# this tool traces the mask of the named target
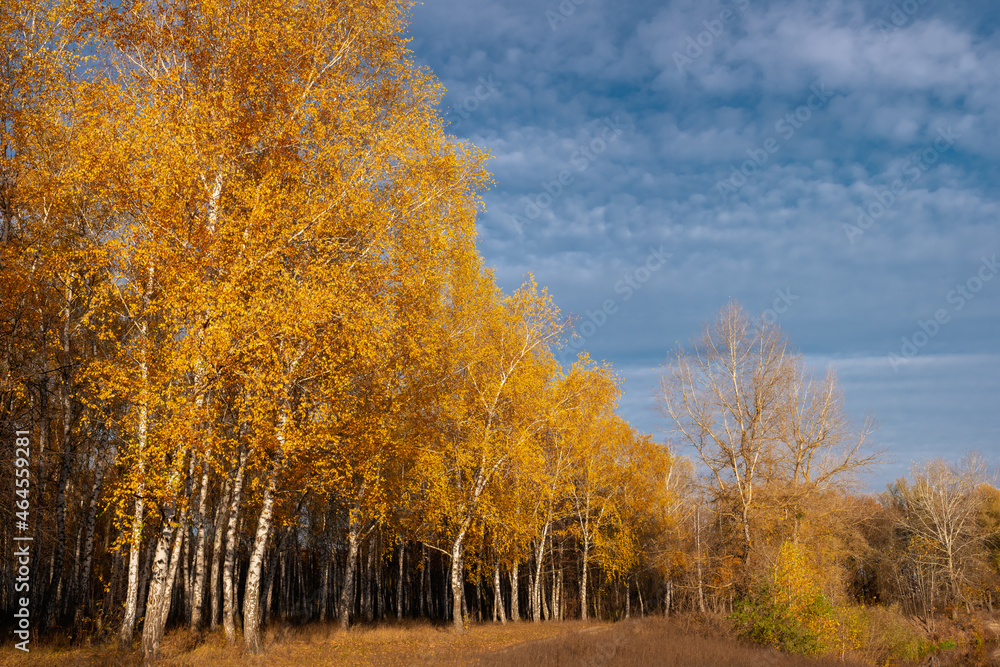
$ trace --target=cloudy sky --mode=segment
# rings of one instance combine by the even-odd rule
[[[1000,145],[1000,6],[997,2],[752,0],[656,2],[633,0],[427,0],[413,9],[411,47],[419,64],[430,66],[448,90],[442,109],[454,134],[491,151],[494,180],[479,224],[481,252],[506,291],[516,288],[530,271],[565,313],[577,316],[578,344],[596,359],[611,361],[624,379],[623,413],[637,428],[664,438],[668,424],[655,412],[652,391],[669,349],[688,342],[731,298],[778,321],[797,349],[818,369],[835,366],[850,409],[859,417],[869,410],[880,423],[876,436],[892,461],[867,484],[876,491],[915,461],[977,449],[1000,464]]]

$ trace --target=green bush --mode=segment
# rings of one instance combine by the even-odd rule
[[[811,564],[805,548],[793,542],[785,542],[782,546],[770,577],[758,587],[756,591],[740,603],[734,612],[733,619],[740,637],[757,643],[774,646],[785,652],[806,655],[820,655],[832,650],[843,633],[837,610],[821,590],[818,573]]]
[[[834,607],[823,594],[814,594],[805,599],[798,598],[793,605],[782,602],[770,587],[765,586],[755,595],[738,603],[732,616],[738,634],[741,638],[760,644],[774,646],[785,652],[804,655],[820,655],[829,651],[830,626],[836,623]]]

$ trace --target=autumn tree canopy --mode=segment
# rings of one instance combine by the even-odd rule
[[[436,108],[443,92],[430,73],[413,65],[404,34],[408,4],[382,1],[323,3],[127,2],[112,4],[28,0],[4,4],[0,17],[3,45],[1,204],[3,268],[3,422],[39,435],[34,471],[43,505],[39,527],[47,536],[31,577],[48,626],[89,621],[129,645],[140,628],[144,653],[154,659],[169,620],[222,628],[231,643],[241,634],[251,652],[261,650],[260,628],[312,574],[300,548],[316,554],[321,591],[314,610],[342,622],[385,614],[383,558],[397,559],[395,612],[445,616],[463,629],[470,576],[494,575],[494,612],[518,618],[523,607],[537,620],[563,615],[580,538],[585,541],[583,588],[597,566],[611,582],[638,563],[625,480],[634,457],[657,457],[670,466],[668,450],[617,423],[612,441],[584,434],[592,413],[613,424],[615,389],[584,393],[577,375],[587,372],[601,387],[614,387],[610,370],[594,367],[564,375],[554,358],[564,332],[560,313],[533,281],[504,296],[475,251],[475,221],[486,155],[449,137]],[[573,467],[589,465],[587,448],[601,449],[601,517],[579,534],[580,509],[571,510]],[[528,508],[524,499],[538,493],[546,503]]]

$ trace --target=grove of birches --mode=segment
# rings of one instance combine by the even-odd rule
[[[33,632],[133,646],[155,659],[167,629],[215,632],[258,653],[268,625],[325,622],[348,626],[422,617],[462,631],[473,624],[701,613],[731,617],[747,638],[805,654],[852,650],[863,643],[882,613],[932,626],[966,613],[991,612],[1000,586],[1000,497],[980,457],[922,463],[882,493],[862,493],[864,474],[882,463],[873,421],[848,413],[833,374],[814,374],[777,327],[730,302],[688,346],[663,350],[659,401],[665,441],[639,433],[616,413],[620,390],[614,370],[581,354],[571,366],[561,364],[573,325],[532,280],[505,295],[476,251],[476,223],[488,155],[450,135],[439,106],[444,91],[405,47],[409,3],[389,0],[122,0],[13,0],[0,4],[0,453],[0,607],[6,629],[17,605],[15,534],[33,535],[29,585]],[[14,446],[16,431],[30,431],[30,488],[18,495]]]

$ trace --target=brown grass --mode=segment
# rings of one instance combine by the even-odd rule
[[[360,665],[397,666],[426,664],[541,667],[565,665],[597,667],[619,665],[709,666],[736,665],[775,667],[845,665],[837,660],[807,660],[735,641],[726,620],[686,616],[671,619],[653,618],[613,624],[590,622],[492,624],[474,625],[463,635],[454,634],[449,627],[417,622],[355,628],[345,633],[328,624],[268,629],[264,655],[248,656],[240,646],[228,647],[220,633],[197,636],[182,630],[171,631],[164,640],[162,665],[173,667],[227,666],[240,667],[302,665]],[[0,665],[22,665],[44,667],[69,667],[84,666],[131,667],[142,663],[138,651],[119,651],[112,645],[89,647],[68,647],[56,640],[27,654],[13,650],[9,645],[0,650]]]
[[[725,623],[717,619],[698,620],[687,617],[678,620],[668,620],[660,618],[624,622],[613,626],[595,627],[568,633],[554,638],[525,643],[484,657],[477,663],[485,667],[495,666],[514,667],[563,666],[568,667],[639,666],[690,667],[744,666],[751,667],[790,667],[804,665],[811,667],[848,667],[861,664],[831,659],[817,660],[786,655],[772,649],[758,647],[739,642],[729,637],[730,632]]]
[[[343,633],[334,625],[313,625],[267,629],[264,656],[249,656],[240,645],[228,647],[221,632],[198,636],[184,630],[176,630],[168,633],[163,643],[161,665],[172,667],[228,666],[241,667],[301,665],[347,665],[398,666],[428,664],[470,664],[480,657],[519,643],[543,639],[572,631],[578,622],[532,624],[525,622],[503,626],[488,624],[472,626],[466,634],[458,635],[451,631],[451,626],[412,621],[398,624],[360,626]],[[0,648],[0,666],[25,665],[31,667],[132,667],[143,664],[139,650],[120,651],[113,645],[89,647],[68,647],[56,639],[42,646],[34,645],[30,654],[14,650],[10,645]]]

